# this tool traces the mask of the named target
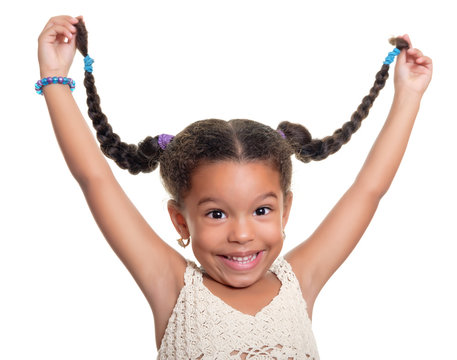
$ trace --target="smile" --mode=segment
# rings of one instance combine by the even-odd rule
[[[246,256],[242,257],[232,256],[219,255],[220,258],[225,265],[229,268],[233,270],[242,271],[250,270],[256,267],[260,261],[265,251],[263,250],[256,253]]]
[[[259,253],[257,253],[250,256],[243,257],[239,257],[223,256],[226,258],[232,261],[235,261],[241,264],[246,264],[252,261],[256,258]]]

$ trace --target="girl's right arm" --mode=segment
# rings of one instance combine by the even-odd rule
[[[155,315],[169,302],[174,303],[183,284],[183,275],[186,264],[185,259],[156,234],[128,198],[116,180],[106,160],[98,146],[67,85],[52,84],[43,87],[43,92],[49,111],[56,137],[70,171],[81,187],[94,218],[109,244],[133,276],[148,300]],[[51,18],[39,36],[38,54],[41,78],[51,76],[67,76],[75,53],[75,38],[76,28],[72,25],[82,20],[82,16],[77,19],[68,16],[60,16]],[[63,42],[68,37],[68,43]]]

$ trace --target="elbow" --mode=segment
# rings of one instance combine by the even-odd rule
[[[74,177],[83,191],[87,189],[93,185],[94,184],[98,183],[114,178],[114,174],[112,172],[110,168],[108,168],[108,171],[95,171],[89,172],[82,174],[73,174]]]
[[[364,193],[371,198],[379,202],[387,192],[390,186],[386,186],[382,184],[377,184],[372,182],[364,181],[358,179],[354,182],[353,187],[355,187],[359,192]]]

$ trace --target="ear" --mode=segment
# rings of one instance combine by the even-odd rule
[[[183,239],[188,239],[190,235],[186,220],[183,214],[182,210],[177,203],[173,200],[169,200],[167,204],[168,208],[168,211],[172,222],[176,230],[180,235]]]
[[[287,224],[291,208],[293,199],[293,193],[290,191],[289,191],[284,199],[284,203],[282,219],[282,225],[284,229],[286,225]]]

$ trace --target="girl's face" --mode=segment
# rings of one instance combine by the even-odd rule
[[[191,178],[191,189],[184,199],[182,208],[178,209],[170,203],[169,210],[173,223],[184,239],[190,235],[194,254],[197,259],[211,278],[226,285],[234,287],[248,287],[262,278],[273,262],[279,255],[283,245],[283,230],[286,225],[292,201],[291,192],[285,200],[281,189],[279,172],[263,162],[239,163],[228,161],[201,165],[194,172]]]

